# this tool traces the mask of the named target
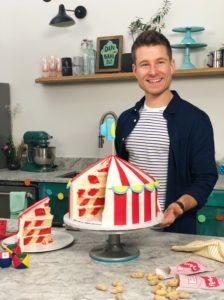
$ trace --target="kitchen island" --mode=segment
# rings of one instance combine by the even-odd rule
[[[115,299],[114,295],[109,292],[103,292],[95,289],[95,284],[102,283],[108,285],[111,291],[112,285],[112,281],[119,280],[124,286],[123,300],[140,300],[153,299],[153,295],[150,291],[151,288],[146,279],[133,279],[129,276],[134,272],[153,272],[156,267],[165,267],[171,265],[179,264],[191,260],[195,260],[214,268],[214,272],[209,272],[206,274],[224,277],[223,264],[219,262],[198,256],[191,253],[177,252],[171,250],[171,245],[182,245],[195,240],[206,240],[212,238],[205,236],[199,236],[160,232],[150,229],[144,229],[126,233],[121,235],[122,242],[127,245],[136,246],[140,251],[140,255],[138,259],[124,263],[105,263],[92,260],[89,256],[89,252],[94,246],[98,246],[105,243],[108,234],[88,231],[77,231],[65,230],[74,236],[75,240],[71,246],[60,250],[50,252],[34,253],[30,253],[30,267],[27,269],[17,270],[12,267],[0,270],[0,299],[39,299],[43,300],[47,299],[62,300],[98,300]],[[206,292],[206,294],[197,293],[191,294],[191,299],[224,299],[224,292]],[[56,230],[64,231],[64,227]]]

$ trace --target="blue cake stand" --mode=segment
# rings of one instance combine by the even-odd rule
[[[153,226],[162,221],[163,215],[162,213],[156,218],[154,222],[150,222],[150,226],[146,223],[141,225],[140,224],[128,227],[125,229],[108,229],[104,227],[99,224],[92,224],[84,223],[76,221],[69,219],[68,212],[64,217],[64,223],[71,228],[77,228],[81,230],[86,230],[100,234],[108,235],[107,242],[90,250],[89,255],[92,259],[100,262],[115,263],[127,262],[138,258],[140,254],[139,250],[136,246],[132,245],[125,245],[121,240],[121,235],[127,233],[136,232],[136,230],[143,230],[149,227]]]
[[[92,232],[105,234],[109,236],[105,244],[95,247],[89,251],[89,255],[92,259],[101,262],[112,263],[116,263],[127,262],[138,258],[141,252],[135,246],[127,245],[121,242],[121,234],[131,231],[115,231],[117,230],[111,231],[106,230],[99,225],[77,222],[79,221],[73,221],[69,219],[68,214],[64,215],[64,221],[66,225],[67,225],[71,228],[77,228],[81,230],[87,230]]]
[[[205,47],[208,45],[204,43],[198,43],[192,38],[191,34],[192,32],[196,32],[203,31],[204,29],[204,27],[193,26],[191,27],[178,27],[171,30],[175,32],[185,33],[185,35],[181,42],[181,43],[171,45],[172,48],[181,49],[185,49],[184,63],[183,63],[179,69],[190,69],[197,68],[191,63],[190,58],[190,49],[195,48],[200,48]]]

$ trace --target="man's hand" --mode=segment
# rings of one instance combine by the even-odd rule
[[[164,212],[164,216],[163,221],[154,227],[160,228],[163,228],[168,227],[180,216],[184,213],[183,209],[175,202],[174,202],[170,204]],[[198,204],[195,198],[187,194],[182,195],[177,201],[182,203],[184,208],[185,208],[185,211],[187,211],[197,206]]]
[[[175,221],[177,217],[181,216],[183,213],[183,211],[179,205],[174,202],[173,203],[168,206],[168,207],[164,212],[164,217],[161,223],[157,224],[155,227],[159,228],[163,228],[168,227]]]

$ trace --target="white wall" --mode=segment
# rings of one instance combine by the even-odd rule
[[[160,7],[163,1],[153,0],[140,0],[136,1],[124,0],[94,0],[71,1],[67,0],[54,0],[47,2],[40,0],[1,1],[0,20],[0,82],[9,82],[11,86],[11,97],[12,107],[20,105],[22,109],[13,120],[13,133],[17,144],[21,141],[24,132],[28,130],[44,130],[54,136],[52,142],[57,148],[57,156],[74,157],[99,157],[110,151],[110,144],[102,150],[97,148],[98,126],[101,115],[108,110],[114,110],[117,114],[133,104],[142,96],[142,92],[138,87],[135,81],[125,82],[88,83],[50,86],[38,84],[34,82],[36,78],[41,76],[40,65],[41,57],[47,55],[68,56],[72,57],[81,53],[80,46],[82,38],[89,38],[95,41],[97,36],[107,36],[120,34],[124,36],[124,52],[129,52],[133,40],[128,33],[128,25],[138,16],[147,22]],[[205,26],[205,31],[193,34],[195,39],[208,45],[205,49],[198,49],[191,52],[191,62],[200,67],[204,67],[204,60],[208,52],[221,46],[224,41],[223,31],[224,25],[223,11],[224,7],[223,0],[173,0],[170,12],[166,17],[166,27],[162,32],[168,37],[172,43],[180,42],[183,35],[172,32],[172,28],[182,26]],[[194,78],[188,79],[174,79],[172,88],[177,89],[183,97],[203,109],[209,114],[214,127],[217,160],[224,158],[224,117],[223,85],[224,77],[212,77],[203,79]],[[68,28],[59,28],[48,26],[49,22],[56,14],[61,3],[68,9],[74,9],[79,5],[84,5],[87,9],[87,15],[85,19],[81,20],[76,19],[76,25]],[[173,50],[178,66],[182,63],[184,53],[180,50]]]

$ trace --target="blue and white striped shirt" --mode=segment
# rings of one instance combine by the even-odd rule
[[[128,137],[126,141],[126,148],[129,153],[129,161],[136,165],[159,181],[160,187],[158,193],[158,199],[160,206],[163,212],[165,205],[166,189],[167,181],[168,161],[169,149],[169,137],[167,127],[167,122],[163,115],[165,107],[155,108],[150,108],[145,105],[140,111],[140,118],[138,122],[133,130]]]

